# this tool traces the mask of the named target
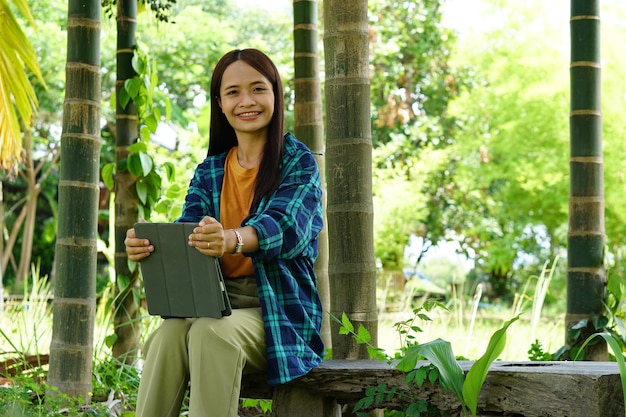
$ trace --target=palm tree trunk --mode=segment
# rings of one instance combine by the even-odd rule
[[[294,0],[294,55],[295,87],[294,130],[295,136],[308,146],[315,154],[325,191],[324,145],[321,90],[319,71],[317,0]],[[315,264],[315,270],[318,282],[318,287],[324,311],[330,311],[330,300],[328,270],[328,235],[326,223],[319,235],[318,258]],[[328,314],[324,314],[322,326],[322,337],[326,346],[330,349],[332,341],[330,330],[330,320]],[[325,208],[326,196],[324,192],[323,203]]]
[[[599,0],[571,0],[571,62],[570,69],[571,93],[570,116],[570,184],[567,285],[566,345],[579,347],[585,339],[596,331],[591,317],[602,315],[605,295],[606,275],[604,267],[604,251],[605,241],[601,105],[600,34]],[[600,343],[588,348],[584,358],[595,360],[608,360],[605,343]],[[588,323],[578,339],[572,340],[569,334],[569,328],[585,319]]]
[[[132,294],[138,291],[140,283],[138,269],[131,271],[128,266],[124,242],[126,231],[133,226],[138,217],[138,201],[135,186],[135,180],[128,170],[116,170],[115,181],[115,263],[116,279],[115,316],[114,320],[116,338],[113,348],[113,355],[118,358],[122,357],[126,363],[132,362],[137,355],[140,341],[140,331],[138,325],[139,308]],[[136,45],[135,37],[137,22],[137,0],[118,0],[117,17],[117,74],[116,89],[118,98],[126,80],[136,75],[132,65],[132,60]],[[124,109],[118,99],[116,106],[116,158],[118,163],[129,156],[126,148],[137,141],[138,133],[137,110],[131,99]],[[128,285],[120,285],[121,282],[128,282]]]
[[[370,332],[372,344],[377,344],[376,275],[373,245],[372,158],[370,107],[368,10],[366,0],[329,0],[324,2],[324,25],[325,77],[327,152],[326,157],[328,197],[327,210],[329,242],[329,269],[331,312],[335,317],[340,317],[345,312],[357,329],[361,324]],[[333,322],[331,333],[333,338],[333,358],[340,359],[367,358],[368,354],[365,345],[359,345],[350,337],[339,335],[339,326]]]
[[[99,156],[101,144],[100,123],[101,105],[100,42],[100,0],[69,0],[67,29],[68,41],[66,72],[66,93],[63,112],[59,190],[58,225],[55,262],[56,276],[53,305],[53,328],[48,379],[48,385],[58,388],[58,392],[74,397],[82,397],[87,403],[92,386],[93,346],[97,252],[97,228],[99,185]],[[48,394],[54,395],[55,390],[49,390]]]

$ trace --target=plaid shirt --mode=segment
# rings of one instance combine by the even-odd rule
[[[271,198],[263,200],[256,211],[242,221],[241,226],[251,226],[256,230],[259,241],[259,250],[245,255],[252,257],[266,334],[268,370],[268,385],[282,384],[305,374],[321,363],[324,347],[320,334],[322,318],[322,307],[316,287],[316,278],[313,265],[317,255],[318,235],[322,227],[322,195],[319,172],[316,162],[308,148],[288,132],[285,137],[282,165],[283,181]],[[179,222],[198,222],[206,215],[220,219],[220,199],[224,174],[225,153],[206,158],[197,168],[191,181]]]

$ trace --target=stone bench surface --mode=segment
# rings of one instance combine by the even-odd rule
[[[481,416],[553,417],[624,417],[624,404],[618,365],[613,362],[494,362],[490,368],[479,398],[478,407]],[[405,381],[405,374],[395,368],[395,364],[370,360],[328,360],[303,377],[272,390],[264,382],[265,375],[245,375],[241,396],[252,398],[274,398],[275,408],[288,397],[294,397],[289,401],[302,406],[311,401],[334,401],[339,404],[353,404],[365,396],[366,389],[384,383],[389,387],[396,386],[403,395],[401,399],[396,396],[379,406],[391,409],[403,409],[409,401],[425,400],[451,416],[459,415],[461,408],[459,401],[453,393],[445,390],[438,384],[425,383],[421,388],[409,388]],[[336,411],[321,411],[310,405],[311,416],[322,417],[336,417]],[[461,367],[466,373],[474,362],[460,361]],[[287,416],[291,409],[283,414],[275,413],[276,417]],[[332,409],[331,405],[325,404],[321,408]],[[419,362],[417,368],[429,363]],[[303,395],[308,398],[294,399]],[[300,412],[300,417],[308,417]]]

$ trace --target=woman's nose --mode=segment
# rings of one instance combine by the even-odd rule
[[[241,100],[240,104],[243,106],[250,106],[256,104],[256,102],[251,94],[243,94]]]

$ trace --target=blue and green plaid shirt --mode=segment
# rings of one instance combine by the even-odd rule
[[[256,230],[259,241],[259,250],[245,255],[252,257],[266,334],[268,369],[268,384],[273,385],[283,384],[304,374],[321,363],[324,347],[320,334],[322,318],[322,307],[317,290],[314,263],[317,256],[318,235],[322,227],[322,195],[319,171],[315,160],[309,149],[288,132],[285,136],[284,153],[282,164],[283,181],[271,198],[263,200],[256,211],[242,221],[241,226],[251,226]],[[220,219],[220,198],[223,182],[226,153],[220,155],[208,157],[197,167],[186,197],[182,214],[177,222],[199,222],[205,215]]]

